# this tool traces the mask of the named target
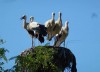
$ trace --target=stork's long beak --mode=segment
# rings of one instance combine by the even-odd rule
[[[19,19],[23,20],[21,19],[26,19],[26,15],[23,16]]]

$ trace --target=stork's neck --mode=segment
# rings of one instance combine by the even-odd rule
[[[61,21],[61,14],[59,14],[59,18]]]
[[[61,21],[62,22],[61,18],[61,14],[60,16],[59,14],[58,21]]]
[[[34,20],[32,16],[30,19],[30,22],[34,22],[32,21]]]
[[[26,30],[27,29],[27,25],[26,20],[25,18],[23,22],[23,26]]]
[[[62,22],[61,15],[59,15],[58,20],[59,25],[62,27]]]
[[[66,23],[65,28],[68,32],[69,30],[68,23],[67,25]]]
[[[52,20],[54,20],[54,15],[52,15]]]

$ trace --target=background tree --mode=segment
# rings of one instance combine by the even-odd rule
[[[7,59],[5,54],[8,50],[4,48],[0,47],[0,72],[3,71],[4,71],[3,64],[4,66],[4,62],[5,60],[7,63]],[[0,45],[4,44],[5,43],[3,39],[0,39]],[[3,61],[3,60],[4,60],[4,61]]]

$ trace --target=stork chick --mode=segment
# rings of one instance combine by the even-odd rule
[[[57,34],[59,33],[62,27],[62,18],[61,20],[62,13],[60,11],[58,14],[58,19],[55,23],[52,33],[52,37],[51,35],[50,40]]]
[[[50,40],[51,34],[53,30],[55,23],[55,18],[54,20],[55,14],[56,13],[52,12],[52,18],[45,22],[45,26],[47,29],[48,37],[47,35],[47,40],[51,41]]]
[[[64,42],[68,35],[69,31],[68,23],[70,22],[66,21],[65,23],[65,27],[62,27],[61,31],[60,31],[58,35],[57,33],[55,38],[56,38],[54,45],[54,46],[59,47],[62,43],[63,42]]]

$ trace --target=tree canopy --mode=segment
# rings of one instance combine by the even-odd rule
[[[4,71],[3,64],[4,66],[4,61],[8,62],[7,61],[7,58],[5,53],[8,51],[7,49],[0,47],[0,72],[3,71]],[[1,46],[4,42],[4,40],[2,39],[0,39],[0,44]]]

